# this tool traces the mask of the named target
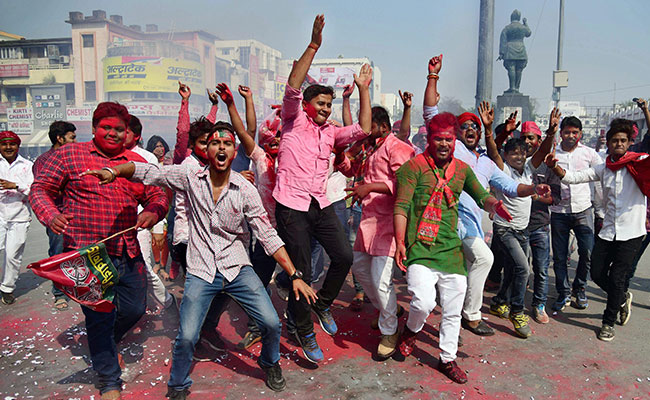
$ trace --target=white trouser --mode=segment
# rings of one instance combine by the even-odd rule
[[[408,290],[412,298],[410,304],[409,316],[406,325],[413,332],[417,333],[422,329],[428,317],[436,305],[436,286],[439,292],[440,303],[442,310],[442,316],[439,333],[440,359],[445,363],[455,361],[458,344],[458,338],[460,330],[461,312],[468,280],[462,275],[442,272],[419,264],[413,264],[408,267],[407,274]]]
[[[374,307],[380,311],[378,325],[382,335],[392,335],[396,333],[398,326],[396,294],[392,280],[394,262],[394,258],[389,256],[373,256],[364,252],[353,251],[354,259],[351,269],[355,277],[364,289],[364,293],[368,296]]]
[[[169,294],[160,278],[153,270],[154,263],[152,245],[152,235],[150,231],[146,229],[139,229],[137,235],[137,239],[139,243],[144,261],[146,266],[149,292],[149,295],[165,308],[171,304],[172,300],[171,294]]]
[[[0,219],[0,253],[4,250],[4,254],[0,257],[0,269],[4,270],[4,274],[0,290],[6,293],[12,293],[15,289],[17,280],[19,276],[24,249],[30,222],[8,222]]]
[[[465,258],[468,272],[467,281],[467,291],[464,302],[462,313],[463,318],[472,321],[477,321],[481,319],[481,314],[480,310],[483,303],[483,293],[486,280],[492,266],[494,259],[493,253],[483,239],[476,237],[467,237],[462,241],[463,247],[463,251]]]

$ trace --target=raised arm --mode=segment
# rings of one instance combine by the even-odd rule
[[[500,151],[502,146],[507,140],[510,135],[518,128],[522,121],[517,121],[517,117],[518,111],[513,112],[515,113],[511,113],[507,120],[505,122],[505,130],[495,137],[495,142],[498,150]]]
[[[410,134],[411,109],[412,103],[412,98],[413,94],[405,91],[403,94],[401,90],[398,92],[403,104],[403,112],[401,121],[400,125],[400,129],[396,136],[403,141],[407,141]]]
[[[228,86],[224,83],[221,83],[216,86],[216,92],[225,104],[226,104],[233,128],[242,144],[247,155],[251,155],[255,147],[255,141],[246,130],[240,117],[237,111],[233,96]],[[252,101],[252,93],[251,95],[251,103]]]
[[[479,106],[478,111],[485,129],[485,137],[487,152],[489,156],[502,171],[504,168],[504,164],[494,139],[492,128],[492,125],[494,121],[494,110],[487,101],[483,101]]]
[[[257,125],[252,91],[247,86],[239,85],[238,90],[239,94],[245,99],[245,111],[247,131],[250,136],[254,139]]]
[[[430,59],[428,65],[427,85],[426,87],[424,97],[424,106],[432,107],[437,105],[440,97],[437,90],[437,82],[439,78],[439,73],[441,69],[443,54],[438,55]]]
[[[191,91],[189,87],[179,81],[179,88],[178,92],[182,98],[177,125],[177,129],[176,144],[174,148],[173,159],[173,164],[180,164],[186,157],[188,152],[189,132],[190,127],[189,104],[189,99],[191,95]]]
[[[531,158],[531,163],[535,169],[539,167],[542,163],[547,155],[553,150],[555,135],[557,131],[561,117],[561,113],[557,108],[553,108],[550,114],[549,119],[549,126],[545,134],[546,135],[540,146]]]
[[[207,94],[210,101],[212,105],[208,115],[207,114],[206,119],[210,122],[214,124],[216,121],[216,116],[218,111],[218,107],[219,97],[216,92],[210,92],[207,88],[206,90]]]
[[[343,125],[346,126],[352,125],[353,123],[350,104],[350,98],[354,90],[355,84],[350,84],[345,86],[342,96],[343,97],[342,102],[342,109]]]
[[[359,124],[365,133],[369,134],[371,130],[371,106],[369,90],[369,86],[372,80],[372,69],[369,64],[364,64],[361,68],[359,75],[354,74],[354,80],[359,90],[360,107],[359,116]]]
[[[322,42],[322,31],[324,27],[324,15],[322,14],[316,16],[313,25],[311,37],[311,41],[299,60],[294,64],[288,79],[288,85],[299,91],[302,84],[305,79],[314,57]]]

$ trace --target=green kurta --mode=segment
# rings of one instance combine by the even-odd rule
[[[457,205],[450,209],[444,199],[441,205],[442,213],[439,232],[434,244],[430,244],[416,240],[418,227],[422,215],[437,183],[436,177],[426,160],[424,154],[420,154],[402,165],[396,173],[397,181],[397,188],[394,215],[404,215],[407,219],[407,228],[405,242],[407,249],[407,259],[404,265],[419,264],[444,272],[458,274],[467,275],[464,257],[462,251],[462,243],[457,233],[458,213]],[[469,166],[456,158],[456,172],[448,185],[457,199],[464,189],[477,203],[481,208],[490,195],[482,186]],[[437,168],[439,176],[444,177],[444,169]]]

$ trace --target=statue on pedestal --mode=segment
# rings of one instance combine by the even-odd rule
[[[511,23],[503,29],[500,36],[499,55],[498,60],[503,60],[504,66],[508,72],[509,82],[509,89],[503,93],[519,93],[522,71],[526,67],[528,59],[523,39],[531,36],[531,31],[527,24],[526,18],[523,18],[523,24],[519,22],[521,15],[520,11],[514,10],[511,15]]]

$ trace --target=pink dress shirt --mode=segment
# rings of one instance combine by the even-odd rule
[[[391,194],[385,194],[374,192],[369,193],[362,201],[362,215],[353,250],[366,253],[375,256],[392,256],[396,249],[393,230],[393,213],[395,198],[396,179],[395,172],[407,161],[415,155],[413,148],[390,133],[383,144],[366,161],[363,184],[382,182],[388,186]],[[351,176],[363,172],[358,170],[359,166],[352,164],[346,156],[343,162],[336,166],[344,175]]]
[[[304,212],[308,211],[312,197],[317,200],[321,208],[325,208],[331,204],[326,197],[326,186],[331,152],[334,146],[341,147],[368,136],[357,123],[346,127],[337,127],[327,123],[321,126],[314,123],[302,108],[303,93],[287,84],[281,113],[282,121],[282,139],[279,146],[278,164],[276,185],[273,194],[276,201],[289,208]]]

